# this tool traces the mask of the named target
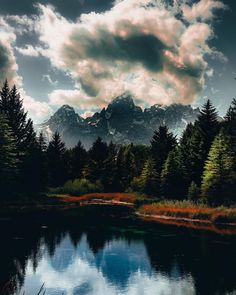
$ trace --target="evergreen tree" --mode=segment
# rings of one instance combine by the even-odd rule
[[[47,143],[45,138],[42,132],[41,131],[38,137],[38,142],[39,148],[42,153],[46,152],[47,148]]]
[[[81,142],[79,141],[75,147],[71,149],[70,154],[70,176],[72,180],[78,179],[82,178],[83,174],[83,170],[88,160],[88,157],[87,152],[84,148]]]
[[[235,155],[232,149],[230,141],[224,134],[222,130],[214,141],[210,150],[207,162],[206,162],[204,171],[202,184],[201,189],[202,196],[207,198],[211,203],[215,204],[226,203],[230,201],[230,200],[235,202],[236,198],[236,182],[235,159]]]
[[[177,143],[176,139],[170,131],[169,133],[167,126],[160,126],[158,130],[154,132],[154,135],[151,141],[151,153],[154,160],[156,164],[156,169],[159,174],[162,170],[162,166],[167,158],[170,151],[172,151],[175,147]]]
[[[185,184],[183,182],[183,189],[185,188],[185,194],[186,196],[188,185],[193,181],[200,186],[205,159],[204,143],[204,139],[202,135],[199,130],[199,128],[194,125],[190,123],[185,130],[180,140],[179,155],[181,168],[182,166],[183,177]]]
[[[4,114],[0,113],[0,195],[10,191],[11,190],[15,180],[17,173],[17,165],[18,163],[16,146],[15,139],[7,120]]]
[[[117,160],[117,149],[115,145],[111,142],[110,143],[108,147],[108,156],[106,160],[104,162],[104,171],[103,176],[101,180],[102,184],[106,191],[110,192],[119,190],[119,181],[116,176],[117,168],[116,162]]]
[[[53,136],[51,141],[49,143],[47,150],[47,158],[48,166],[49,182],[50,186],[55,187],[63,185],[67,179],[67,175],[66,154],[66,150],[65,145],[62,141],[59,133],[57,131]]]
[[[6,81],[0,93],[1,96],[0,101],[0,112],[4,113],[8,121],[14,135],[16,139],[17,149],[20,155],[24,155],[25,151],[30,144],[35,141],[35,133],[34,133],[32,120],[27,119],[27,112],[25,112],[23,106],[23,102],[15,86],[9,91],[8,85],[7,81]]]
[[[7,109],[7,107],[9,104],[9,99],[10,99],[9,97],[10,91],[8,83],[8,81],[6,80],[0,92],[0,112],[2,112]]]
[[[135,190],[135,187],[142,192],[149,195],[156,195],[159,186],[158,185],[158,174],[155,168],[155,163],[152,157],[148,158],[145,163],[141,174],[140,177],[134,179],[132,185]]]
[[[39,190],[41,190],[41,191],[47,187],[48,183],[48,177],[47,172],[48,168],[47,161],[47,153],[46,155],[47,147],[47,143],[44,136],[42,132],[39,135],[38,139],[37,137],[37,147],[38,157],[37,155],[38,161],[38,176],[39,184],[38,182]]]
[[[235,124],[236,118],[236,98],[234,98],[229,108],[225,117],[225,121],[228,123],[232,123],[233,121]]]
[[[218,114],[216,110],[212,105],[211,100],[206,100],[208,101],[204,104],[199,116],[196,122],[196,126],[199,130],[200,133],[202,137],[203,149],[202,147],[203,156],[203,160],[205,161],[209,152],[212,143],[215,137],[219,131],[220,126],[217,117],[218,119]]]
[[[228,111],[227,112],[223,125],[225,131],[229,137],[231,141],[231,143],[236,155],[236,99],[234,98]]]
[[[179,160],[179,156],[178,151],[177,149],[170,152],[163,166],[163,169],[161,173],[161,194],[164,198],[171,199],[181,199],[185,197],[182,194],[182,189],[183,191],[182,184],[182,172]]]
[[[104,175],[104,165],[105,161],[108,157],[109,151],[108,152],[108,147],[106,143],[102,141],[102,140],[99,136],[96,141],[93,144],[90,150],[89,151],[89,161],[85,171],[85,176],[92,182],[96,182],[97,180],[101,180]]]
[[[200,190],[196,183],[193,181],[192,181],[188,189],[188,199],[193,201],[197,201],[199,197],[200,193]]]

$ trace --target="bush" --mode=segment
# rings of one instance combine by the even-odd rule
[[[50,192],[62,194],[68,194],[77,196],[89,193],[95,193],[102,192],[103,190],[103,188],[100,182],[92,183],[89,180],[85,179],[76,179],[73,181],[71,180],[66,182],[63,187],[57,188]]]

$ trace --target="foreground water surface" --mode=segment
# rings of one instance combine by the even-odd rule
[[[155,224],[150,222],[146,223],[137,220],[117,217],[113,211],[108,218],[94,213],[91,218],[58,215],[54,216],[30,216],[24,219],[4,218],[0,220],[1,239],[0,248],[1,254],[0,277],[0,294],[14,295],[19,294],[36,295],[43,283],[47,295],[92,295],[96,294],[107,295],[123,294],[128,295],[160,295],[186,295],[199,294],[203,295],[220,294],[236,294],[236,237],[219,235],[205,231],[200,231],[167,225]]]

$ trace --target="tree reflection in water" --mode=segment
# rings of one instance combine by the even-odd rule
[[[35,294],[45,282],[46,294],[60,294],[55,292],[63,292],[68,295],[91,294],[128,294],[179,294],[183,295],[198,294],[228,294],[236,289],[236,277],[235,273],[236,259],[236,236],[226,237],[211,233],[151,223],[145,223],[132,219],[121,218],[112,212],[113,217],[106,218],[101,214],[87,212],[87,217],[65,216],[62,213],[58,214],[20,218],[2,221],[0,223],[2,237],[0,245],[1,257],[0,282],[1,295],[8,295],[17,294],[25,289],[27,295]]]

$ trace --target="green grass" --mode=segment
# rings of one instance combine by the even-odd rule
[[[60,195],[65,194],[63,195],[67,194],[75,196],[79,196],[85,194],[91,193],[95,193],[102,192],[103,190],[103,188],[101,184],[99,183],[92,183],[89,181],[85,179],[77,179],[73,181],[71,180],[65,183],[66,184],[62,187],[50,189],[50,193],[53,194],[57,195],[58,194]]]

